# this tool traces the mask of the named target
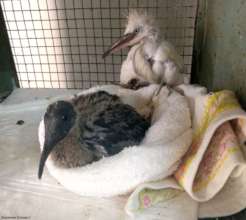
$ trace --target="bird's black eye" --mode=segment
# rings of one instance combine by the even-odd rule
[[[135,29],[135,33],[139,33],[140,31],[140,27],[139,27]]]
[[[62,115],[62,119],[63,121],[67,121],[68,119],[69,118],[65,115]]]

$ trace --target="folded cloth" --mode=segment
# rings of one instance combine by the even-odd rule
[[[198,219],[198,217],[216,217],[229,215],[238,212],[246,207],[246,170],[245,153],[246,127],[246,114],[240,106],[233,92],[229,91],[223,91],[206,94],[206,89],[202,87],[189,85],[182,85],[178,87],[183,91],[185,96],[187,97],[192,115],[193,139],[190,148],[182,158],[178,168],[174,173],[171,180],[173,184],[170,184],[170,179],[164,179],[158,182],[146,183],[138,186],[129,198],[125,208],[127,213],[131,216],[137,219],[157,219],[186,220]],[[146,218],[146,216],[151,216],[151,218]]]
[[[175,91],[170,94],[168,89],[164,87],[158,96],[153,99],[153,113],[151,126],[147,132],[145,138],[139,146],[130,146],[116,155],[110,157],[106,157],[100,160],[82,167],[72,168],[68,169],[57,167],[49,157],[46,164],[50,174],[54,177],[64,186],[71,191],[84,196],[89,196],[106,197],[124,194],[132,191],[140,184],[145,182],[159,180],[171,175],[177,168],[181,157],[184,155],[191,143],[192,133],[189,107],[187,99]],[[104,86],[90,89],[83,92],[84,94],[90,92],[101,90],[120,96],[124,102],[133,106],[140,105],[144,107],[144,103],[149,103],[152,99],[154,92],[158,89],[158,85],[152,85],[136,91],[121,88],[117,86]],[[39,137],[41,149],[43,145],[44,135],[43,123],[40,122]]]

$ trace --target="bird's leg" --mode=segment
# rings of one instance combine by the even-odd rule
[[[126,85],[128,86],[128,89],[131,89],[136,90],[136,86],[139,80],[135,78],[131,79]]]
[[[138,79],[134,78],[132,79],[126,84],[121,84],[122,87],[128,89],[137,90],[139,89],[150,85],[150,83],[145,81],[141,81]]]
[[[165,86],[165,82],[163,80],[154,94],[154,96],[158,96],[163,86]]]
[[[140,89],[144,87],[146,87],[150,85],[150,83],[146,81],[141,81],[138,79],[135,78],[131,79],[128,83],[124,84],[126,83],[120,83],[114,82],[110,84],[120,86],[126,89],[136,90]]]
[[[184,96],[185,96],[184,90],[182,90],[181,88],[177,87],[176,87],[172,89],[176,90],[175,91]]]
[[[134,78],[136,79],[132,79],[129,83],[130,83],[131,86],[132,84],[132,89],[136,90],[150,85],[150,83],[146,81],[139,81],[141,80]]]
[[[170,90],[171,90],[170,86],[167,84],[166,83],[162,78],[160,85],[159,86],[159,87],[154,94],[154,96],[158,96],[163,86],[166,86],[169,91],[169,92],[168,96],[170,94]]]
[[[167,83],[161,83],[159,87],[155,93],[155,96],[158,96],[163,86],[167,86],[165,87],[169,90],[168,97],[170,95],[171,91],[172,90],[173,90],[184,96],[184,91],[182,89],[178,87],[174,87],[166,84]]]

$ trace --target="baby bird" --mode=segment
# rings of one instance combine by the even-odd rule
[[[124,84],[130,84],[134,81],[141,84],[147,82],[151,83],[164,84],[171,86],[175,86],[181,84],[183,81],[182,71],[183,73],[183,64],[182,59],[172,44],[165,40],[161,39],[159,28],[155,23],[154,19],[145,13],[142,13],[132,9],[129,14],[124,36],[115,43],[114,43],[110,49],[103,54],[103,58],[121,49],[130,46],[131,48],[126,59],[123,63],[121,69],[120,81]]]
[[[43,170],[46,160],[50,156],[57,166],[66,168],[79,167],[100,159],[103,157],[111,156],[118,153],[127,147],[139,144],[144,137],[146,132],[151,124],[131,106],[123,103],[119,97],[108,93],[104,91],[97,91],[93,93],[77,96],[68,101],[62,100],[49,105],[43,119],[45,133],[44,142],[39,165],[38,175],[39,179],[42,177]]]

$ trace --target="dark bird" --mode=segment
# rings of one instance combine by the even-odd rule
[[[121,99],[116,95],[112,95],[104,91],[98,91],[93,93],[77,96],[70,100],[64,100],[58,101],[49,105],[43,119],[45,135],[44,136],[44,144],[41,155],[38,173],[39,180],[42,176],[43,170],[46,161],[49,156],[57,166],[66,168],[79,167],[93,162],[105,157],[114,155],[120,152],[126,147],[139,145],[151,123],[137,112],[132,106],[123,103]]]

